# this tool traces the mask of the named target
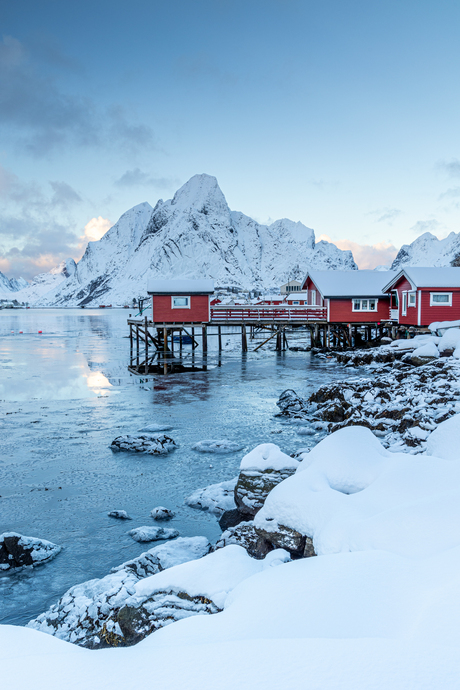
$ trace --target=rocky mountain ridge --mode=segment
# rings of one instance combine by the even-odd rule
[[[426,232],[414,240],[411,244],[402,246],[399,251],[391,267],[391,270],[396,270],[406,266],[435,267],[452,266],[456,267],[460,266],[460,233],[451,232],[447,237],[441,240],[431,233]]]
[[[270,225],[262,225],[240,212],[231,211],[215,177],[203,174],[193,177],[179,189],[170,201],[159,200],[153,209],[146,201],[134,207],[122,215],[118,222],[97,242],[89,242],[83,258],[74,266],[65,261],[67,268],[58,270],[59,279],[48,277],[50,288],[45,291],[42,275],[18,294],[18,299],[42,306],[51,305],[61,306],[96,305],[103,303],[123,304],[145,293],[147,278],[213,278],[217,287],[234,287],[242,289],[269,289],[295,278],[303,278],[308,268],[357,270],[352,254],[324,241],[316,243],[314,231],[301,223],[285,219],[278,220]]]

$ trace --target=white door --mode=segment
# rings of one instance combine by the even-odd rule
[[[403,292],[402,295],[402,315],[405,316],[407,315],[407,292]]]

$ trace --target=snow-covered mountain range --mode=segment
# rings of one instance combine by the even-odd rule
[[[0,271],[0,298],[8,297],[12,298],[16,296],[10,294],[18,291],[28,286],[27,281],[22,278],[16,279],[9,279]]]
[[[77,264],[69,260],[49,274],[38,276],[29,287],[18,292],[17,299],[40,305],[74,306],[104,303],[123,304],[145,293],[147,278],[213,278],[217,287],[228,287],[269,289],[305,275],[308,268],[357,270],[352,253],[338,249],[334,244],[323,241],[316,243],[314,231],[299,222],[281,219],[268,226],[260,224],[242,213],[231,211],[215,177],[203,174],[192,177],[169,201],[159,200],[154,209],[147,203],[141,203],[123,214],[117,223],[98,241],[89,243],[83,257]]]
[[[440,240],[431,233],[427,232],[420,236],[409,245],[403,245],[399,251],[391,267],[392,271],[406,266],[436,267],[449,266],[460,266],[460,233],[451,232],[445,239]]]

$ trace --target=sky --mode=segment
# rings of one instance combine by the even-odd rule
[[[1,0],[0,5],[0,270],[8,276],[30,278],[70,256],[79,260],[89,240],[98,239],[127,210],[140,202],[171,198],[178,187],[199,172],[216,176],[232,210],[239,210],[265,224],[284,216],[314,229],[318,239],[328,239],[342,248],[351,248],[361,269],[390,263],[399,247],[429,230],[440,238],[460,230],[460,40],[460,3],[456,0],[179,0],[161,3],[156,0],[78,0]]]

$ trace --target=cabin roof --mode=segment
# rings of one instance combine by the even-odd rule
[[[356,270],[343,271],[335,270],[309,270],[304,282],[309,278],[311,279],[324,298],[329,298],[338,297],[342,298],[365,297],[382,297],[384,287],[396,273],[390,271]]]
[[[151,279],[147,281],[147,293],[155,295],[175,295],[210,294],[214,294],[214,281],[209,279],[202,279],[198,280],[188,279]]]
[[[384,290],[388,290],[398,281],[403,277],[407,277],[413,288],[433,287],[431,288],[460,288],[460,268],[454,267],[405,267],[395,274],[384,287]]]

